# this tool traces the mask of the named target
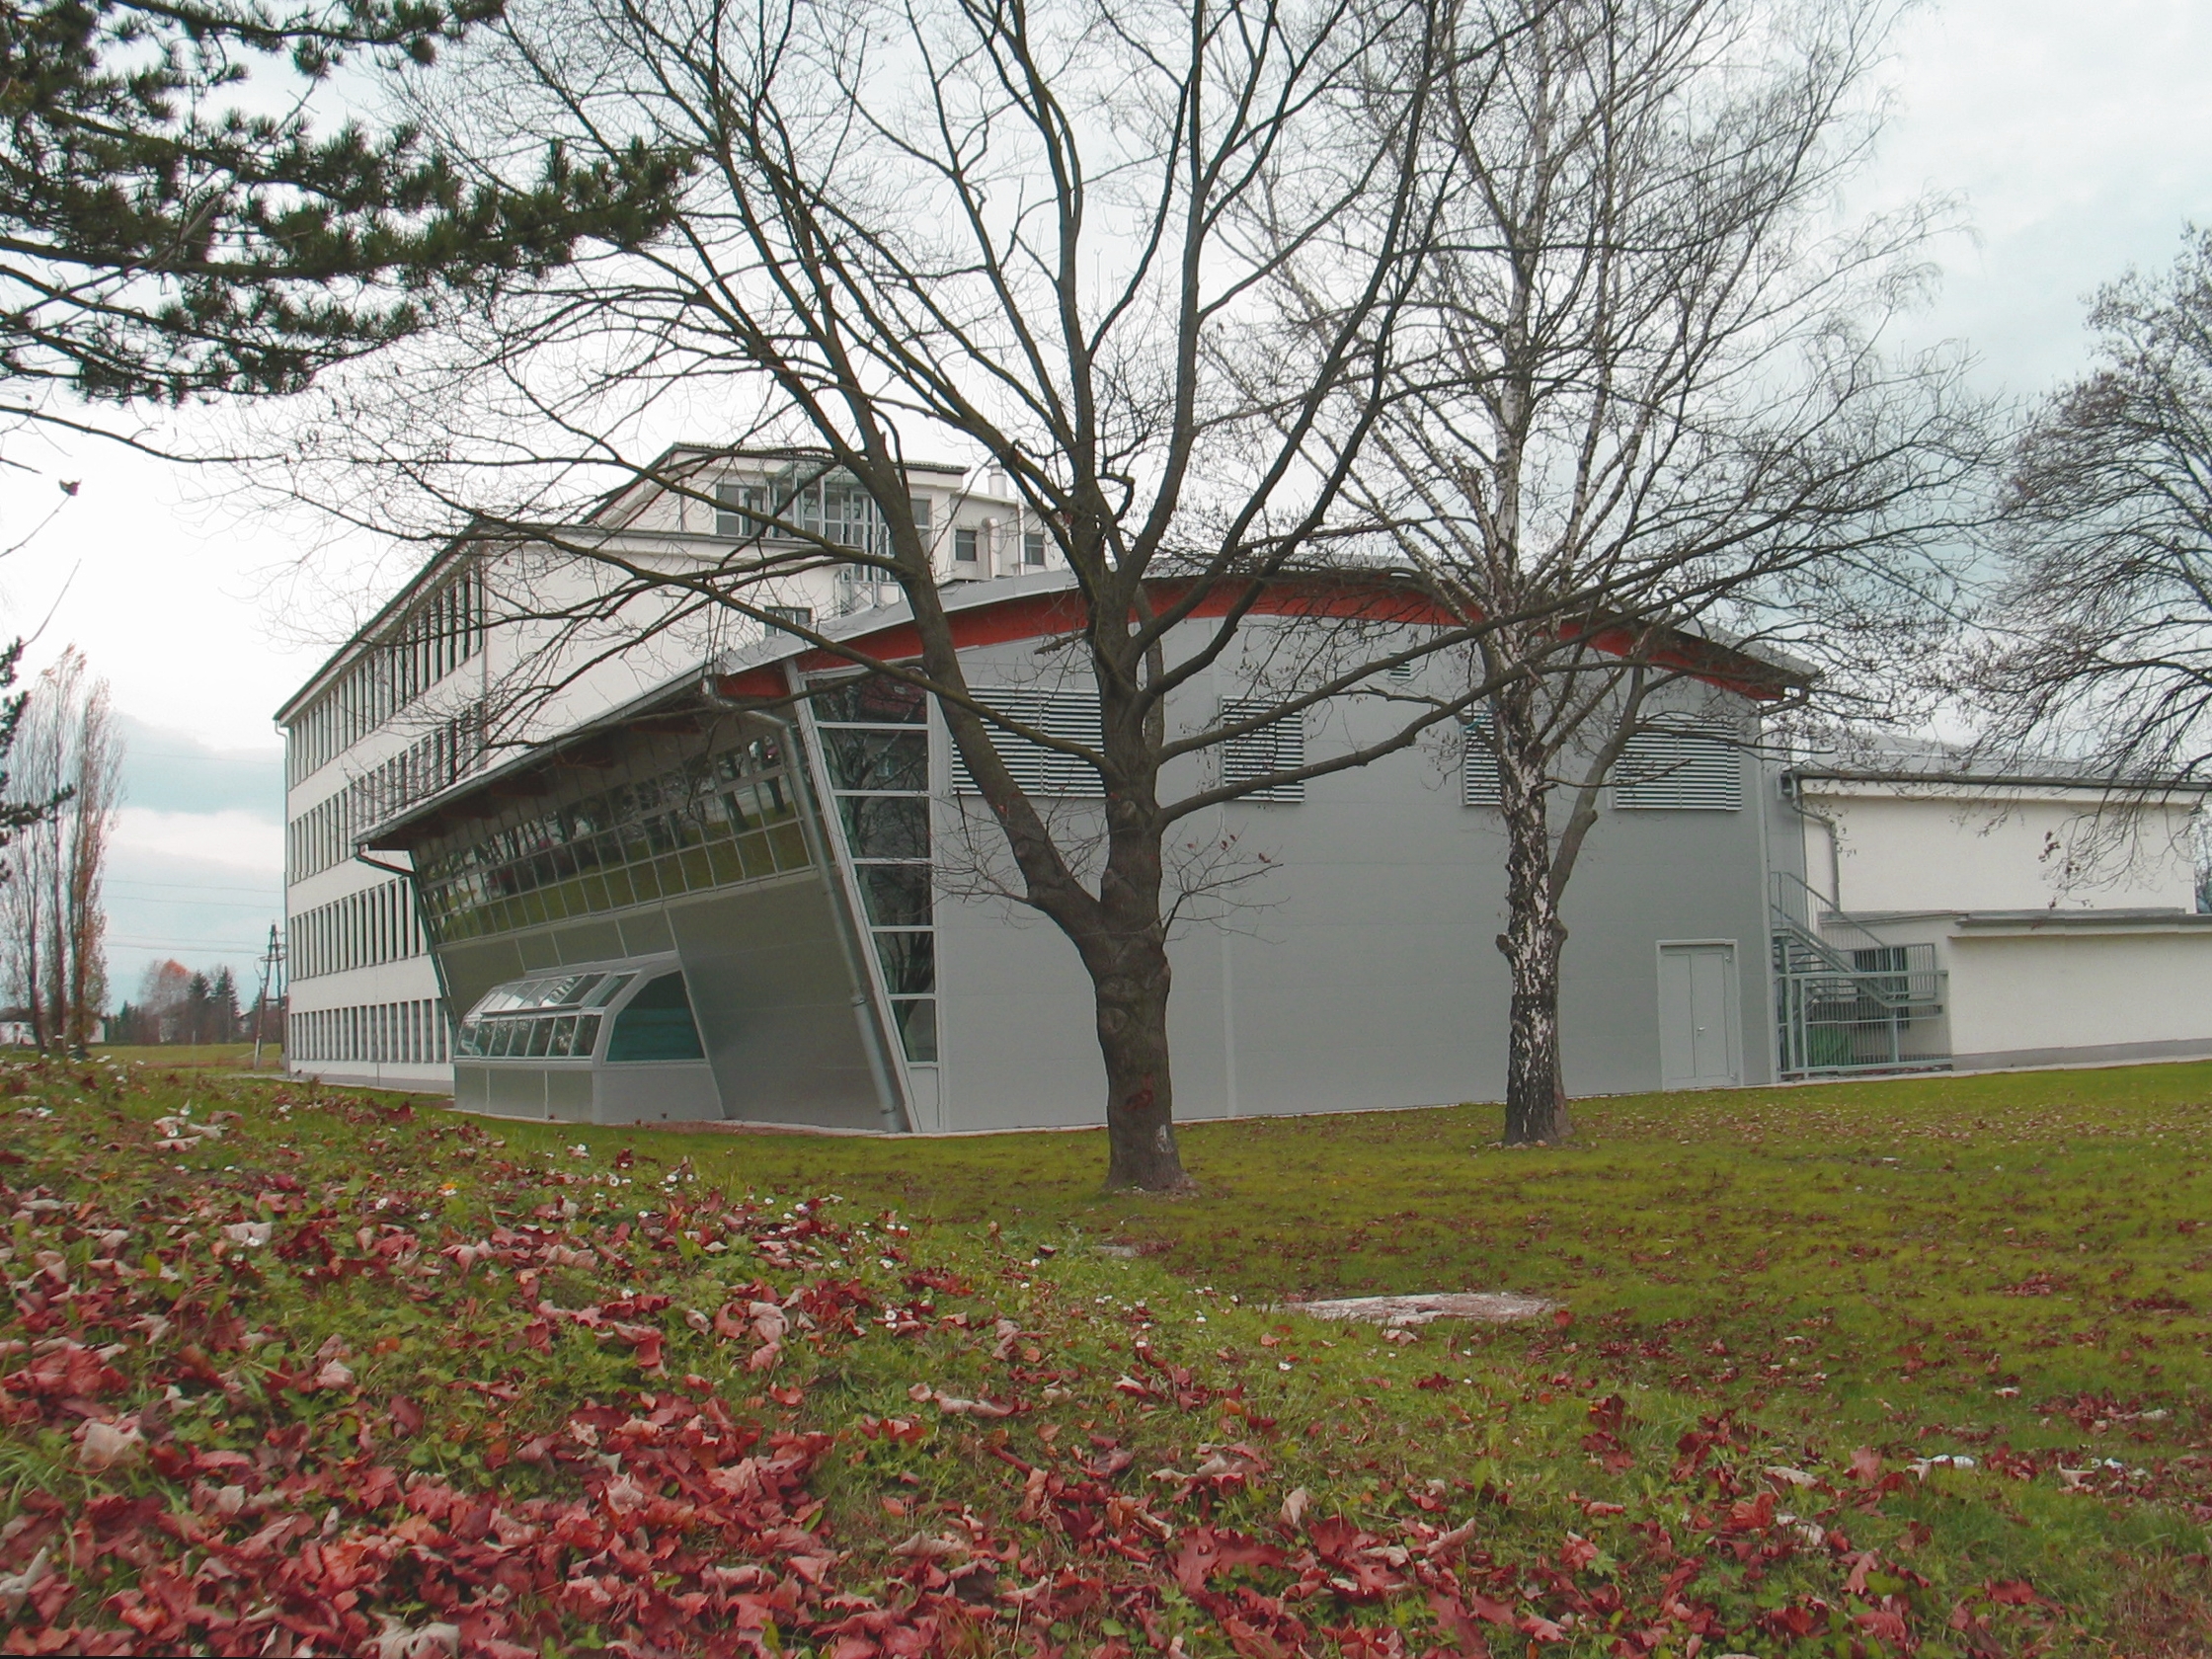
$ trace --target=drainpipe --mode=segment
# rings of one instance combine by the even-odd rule
[[[443,1019],[447,1060],[442,1064],[453,1065],[453,1045],[457,1038],[459,1015],[453,1008],[449,985],[423,900],[422,891],[414,870],[379,861],[356,847],[352,860],[372,869],[402,878],[406,881],[410,904],[426,944],[426,953],[430,958],[438,991],[437,1002],[445,1011]]]
[[[835,935],[853,991],[851,1003],[877,1092],[887,1133],[912,1133],[913,1124],[890,1063],[868,988],[871,984],[865,962],[853,947],[857,924],[827,828],[819,816],[810,759],[805,777],[795,776],[795,797],[799,805],[803,830],[823,875],[835,915]],[[787,754],[809,754],[793,722],[723,695],[714,684],[711,672],[700,676],[700,694],[709,704],[768,723],[783,733]]]
[[[1828,846],[1831,881],[1829,897],[1836,910],[1842,912],[1840,873],[1840,828],[1833,819],[1802,806],[1798,782],[1792,777],[1783,795],[1793,812],[1803,820],[1820,827],[1824,830]]]

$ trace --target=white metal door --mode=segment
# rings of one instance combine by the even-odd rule
[[[1659,997],[1662,1086],[1668,1089],[1729,1086],[1739,1082],[1739,1047],[1736,1028],[1736,982],[1734,945],[1729,943],[1661,944]]]

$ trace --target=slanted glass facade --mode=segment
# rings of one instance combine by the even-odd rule
[[[447,843],[422,860],[418,877],[426,919],[440,945],[587,915],[810,867],[811,861],[782,743],[771,735],[673,763],[645,757],[625,782],[592,789],[563,804],[517,809],[502,826],[473,839]]]

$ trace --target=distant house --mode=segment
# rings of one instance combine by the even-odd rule
[[[2142,784],[2114,792],[2082,768],[2057,761],[2009,770],[1977,768],[1936,746],[1899,747],[1862,756],[1794,762],[1779,770],[1778,835],[1772,850],[1777,920],[1775,960],[1779,1065],[1786,1075],[1918,1063],[1981,1068],[2212,1056],[2212,914],[2200,913],[2196,828],[2204,786]]]

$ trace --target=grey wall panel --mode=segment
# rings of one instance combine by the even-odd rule
[[[719,1091],[710,1067],[700,1063],[653,1064],[640,1063],[605,1066],[596,1071],[596,1094],[592,1115],[594,1121],[605,1123],[713,1120],[722,1117]]]
[[[631,956],[647,955],[669,951],[674,947],[669,921],[661,907],[654,906],[622,913],[618,919],[623,948],[619,954]]]
[[[938,900],[937,936],[940,1037],[940,1125],[948,1131],[1102,1122],[1104,1072],[1097,1046],[1088,982],[1072,947],[1058,928],[1036,919],[1026,926],[1011,925],[1002,902]]]
[[[619,923],[612,918],[566,922],[554,930],[554,942],[561,964],[594,963],[618,959],[625,955]]]
[[[833,910],[819,877],[811,874],[783,883],[679,902],[669,907],[669,917],[701,1033],[728,1118],[864,1129],[884,1128],[878,1093],[853,1008],[853,988],[835,935]]]
[[[547,1116],[562,1121],[592,1122],[593,1082],[592,1071],[584,1067],[546,1067],[543,1071],[543,1085]]]
[[[457,1020],[494,987],[524,973],[523,958],[513,936],[485,940],[474,940],[439,948],[438,955],[453,1017]]]
[[[525,973],[558,967],[563,959],[554,938],[555,929],[540,927],[515,934],[515,944],[520,953]]]
[[[1264,856],[1275,868],[1231,897],[1226,926],[1188,925],[1171,948],[1176,987],[1170,1012],[1179,1116],[1391,1107],[1500,1097],[1505,1078],[1508,980],[1495,940],[1505,921],[1505,835],[1495,811],[1461,806],[1457,743],[1441,740],[1359,769],[1310,780],[1303,804],[1225,806],[1177,831],[1187,839],[1230,840],[1246,860]],[[1605,811],[1569,887],[1562,1012],[1567,1087],[1576,1095],[1658,1088],[1658,939],[1732,938],[1740,968],[1745,1081],[1772,1076],[1764,981],[1766,917],[1761,768],[1747,755],[1743,811]],[[1088,987],[1070,944],[1042,918],[1011,926],[1004,902],[939,897],[937,922],[944,1054],[941,1122],[947,1130],[1099,1121],[1103,1088]],[[1308,757],[1382,734],[1390,713],[1355,699],[1313,726]],[[1035,661],[1018,651],[971,654],[973,684],[999,671],[1025,681]],[[1699,707],[1708,695],[1698,687],[1678,699]],[[1201,681],[1188,694],[1201,700],[1221,693]]]
[[[541,1067],[481,1067],[488,1081],[487,1110],[501,1115],[537,1118],[545,1117],[544,1072]]]

